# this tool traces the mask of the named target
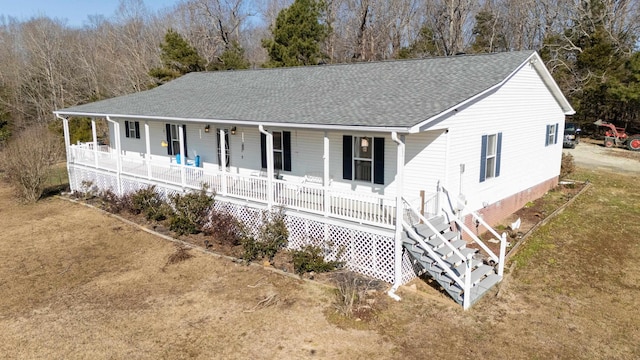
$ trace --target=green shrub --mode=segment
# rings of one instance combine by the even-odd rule
[[[204,186],[199,192],[192,192],[182,195],[178,194],[170,195],[170,201],[173,212],[169,217],[170,229],[181,235],[190,234],[194,234],[200,232],[205,224],[212,209],[214,201],[213,197],[208,195]]]
[[[161,221],[164,220],[171,211],[167,204],[156,190],[155,185],[153,185],[136,191],[131,198],[131,212],[135,214],[144,214],[147,220]]]
[[[313,245],[308,245],[299,250],[293,251],[292,257],[295,273],[302,274],[309,272],[327,272],[332,271],[342,266],[344,263],[337,261],[325,261],[321,248]]]
[[[260,241],[263,248],[263,255],[271,261],[277,252],[281,249],[287,247],[288,241],[289,233],[284,220],[284,214],[281,208],[280,211],[268,213],[263,215],[263,225],[260,232]]]
[[[267,213],[263,213],[263,224],[260,231],[258,240],[244,231],[240,241],[244,251],[242,257],[246,261],[251,261],[263,257],[272,261],[277,252],[287,246],[289,233],[284,220],[284,214],[281,210],[277,212]]]
[[[240,244],[244,229],[242,223],[232,215],[224,211],[212,211],[206,223],[203,228],[204,235],[213,236],[220,244],[227,244],[233,246]]]
[[[241,237],[240,242],[243,248],[243,252],[241,257],[244,261],[249,262],[257,259],[262,256],[263,250],[260,242],[257,241],[255,237],[252,236],[246,233]]]

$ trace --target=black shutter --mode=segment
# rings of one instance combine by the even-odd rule
[[[480,174],[480,182],[484,182],[486,179],[486,167],[487,145],[487,140],[488,136],[483,134],[482,138],[481,149],[481,153]]]
[[[292,166],[291,161],[291,133],[288,131],[284,131],[282,132],[283,140],[283,155],[284,159],[283,164],[283,170],[286,171],[291,171]]]
[[[554,144],[557,144],[558,140],[559,125],[557,122],[555,125],[555,131]]]
[[[184,152],[184,157],[185,161],[188,156],[187,145],[187,138],[186,125],[182,125],[183,131],[184,148],[185,154]]]
[[[261,164],[262,166],[261,167],[266,169],[267,167],[267,162],[266,143],[266,135],[262,133],[261,134]]]
[[[548,146],[549,144],[549,137],[550,125],[546,125],[545,142],[545,146]]]
[[[384,148],[385,138],[374,138],[373,149],[373,164],[374,168],[373,170],[374,184],[384,184]]]
[[[125,121],[125,134],[126,138],[129,138],[130,137],[129,132],[130,128],[129,123],[129,121]]]
[[[135,135],[136,139],[140,139],[140,129],[139,122],[137,121],[134,122],[135,130]]]
[[[501,155],[502,138],[502,134],[501,132],[497,134],[497,143],[496,156],[496,160],[495,177],[497,177],[500,175]]]
[[[353,153],[353,148],[352,144],[353,140],[352,136],[344,135],[343,138],[343,179],[349,180],[353,179],[352,169],[353,163],[352,165],[353,159],[352,157]]]
[[[171,133],[171,126],[170,124],[166,124],[166,140],[168,145],[167,147],[167,151],[168,155],[173,155],[173,147]]]

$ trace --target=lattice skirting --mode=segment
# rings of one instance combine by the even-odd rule
[[[322,247],[326,259],[343,261],[347,269],[391,283],[394,281],[394,235],[391,231],[335,219],[327,219],[320,216],[284,209],[285,222],[289,231],[289,249],[300,249],[307,244]],[[72,191],[99,191],[110,190],[118,193],[118,179],[123,193],[133,192],[152,184],[139,179],[121,176],[119,180],[116,174],[71,165],[69,170],[70,186]],[[226,211],[241,221],[257,236],[265,214],[265,205],[257,203],[239,204],[227,201],[221,197],[217,197],[214,206],[217,211]],[[406,252],[403,256],[402,271],[402,284],[406,283],[416,277],[416,270]],[[182,190],[171,185],[153,182],[157,191],[166,198],[173,193],[182,192]],[[93,189],[87,189],[88,184]]]

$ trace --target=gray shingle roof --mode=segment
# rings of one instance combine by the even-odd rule
[[[127,115],[145,117],[165,117],[191,119],[236,120],[276,123],[386,127],[411,127],[444,111],[500,83],[532,55],[533,50],[482,55],[467,55],[426,59],[271,69],[191,73],[151,90],[59,110],[59,114]]]

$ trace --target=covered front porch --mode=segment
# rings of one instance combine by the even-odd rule
[[[131,156],[123,149],[119,122],[109,120],[114,130],[109,145],[99,145],[95,130],[95,120],[92,119],[93,141],[68,145],[68,165],[86,170],[107,172],[114,175],[117,180],[111,188],[120,194],[130,191],[122,183],[131,180],[150,185],[155,185],[179,191],[198,190],[205,186],[210,191],[215,193],[218,200],[264,207],[268,209],[278,207],[328,219],[344,220],[391,230],[396,227],[397,209],[397,197],[372,192],[352,191],[343,183],[337,184],[330,173],[329,139],[325,131],[323,138],[324,158],[321,170],[304,174],[289,173],[285,176],[273,166],[278,160],[273,157],[273,134],[260,125],[258,129],[266,137],[266,168],[235,168],[233,172],[228,166],[228,129],[220,129],[217,138],[219,142],[219,163],[210,163],[211,157],[193,159],[162,156],[152,151],[151,140],[156,141],[158,136],[149,130],[149,122],[144,121],[144,137],[146,152]],[[424,193],[411,204],[403,203],[402,214],[410,213],[406,207],[413,206],[420,210],[427,217],[434,215],[438,206],[436,193]],[[186,135],[182,127],[178,127],[176,153],[185,153]],[[68,131],[67,120],[63,118],[66,135]]]

